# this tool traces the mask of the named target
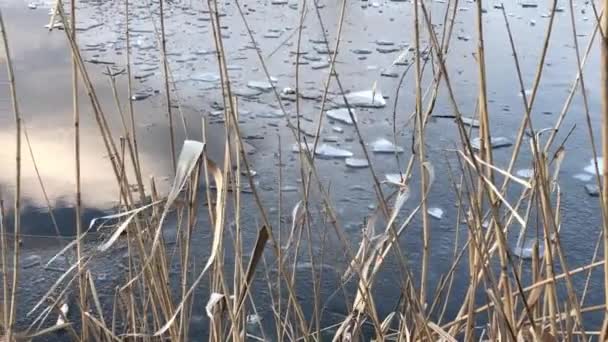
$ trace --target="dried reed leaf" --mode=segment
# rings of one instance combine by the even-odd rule
[[[512,174],[489,163],[488,163],[480,158],[476,155],[475,156],[476,161],[485,166],[489,167],[495,171],[516,182],[529,189],[533,188],[532,187],[530,183]],[[473,163],[461,152],[463,151],[458,151],[461,155],[467,162],[468,163],[473,166]]]
[[[439,326],[433,322],[428,320],[427,325],[428,327],[439,335],[442,338],[438,340],[441,341],[457,342],[458,341],[447,332]]]
[[[427,161],[423,163],[423,166],[427,174],[427,191],[434,182],[435,178],[435,173],[433,165],[429,162]]]
[[[351,336],[347,333],[347,329],[352,326],[353,318],[354,318],[353,313],[350,313],[344,320],[340,325],[340,326],[337,330],[332,340],[332,342],[344,342],[349,341],[351,340]]]
[[[302,201],[298,201],[292,210],[292,222],[291,229],[288,240],[286,244],[283,248],[284,249],[289,249],[293,240],[296,226],[300,220],[303,216]]]
[[[163,201],[158,201],[120,214],[110,215],[98,218],[91,221],[92,226],[96,220],[101,219],[107,220],[112,219],[128,216],[128,218],[119,225],[121,226],[118,227],[107,241],[97,247],[97,248],[101,253],[109,249],[118,239],[124,232],[134,218],[141,212],[149,208],[162,202]]]
[[[103,312],[101,304],[95,284],[92,276],[90,272],[87,272],[87,278],[89,281],[89,285],[91,293],[91,295],[93,298],[96,309],[101,319],[101,323],[105,326],[105,321],[103,317]]]
[[[52,285],[42,298],[38,301],[36,305],[28,312],[26,316],[29,316],[39,308],[50,295],[50,294],[54,292],[54,291],[73,270],[77,268],[79,262],[76,262],[58,278],[56,282]]]
[[[61,313],[57,319],[56,324],[54,325],[58,326],[63,325],[67,322],[64,320],[67,319],[67,316],[69,312],[69,307],[67,303],[63,303],[60,308],[60,311]]]
[[[214,319],[213,308],[221,302],[219,301],[223,301],[225,297],[225,295],[218,293],[215,292],[211,294],[209,299],[205,307],[206,312],[212,323]]]
[[[181,192],[204,151],[205,147],[205,143],[191,140],[185,140],[180,154],[173,184],[166,199],[166,203],[161,216],[148,257],[143,264],[141,271],[124,285],[121,287],[124,289],[132,285],[134,281],[140,277],[144,269],[149,265],[152,260],[160,242],[163,224],[173,204]],[[220,182],[218,184],[218,175],[214,174],[218,194],[215,207],[220,206],[223,202],[220,197],[222,193],[223,184],[221,172],[219,175]],[[208,160],[209,168],[213,166],[217,172],[217,168],[214,163]],[[215,257],[213,249],[210,257],[210,261]],[[217,242],[214,238],[214,247]],[[205,269],[208,268],[208,264]]]
[[[384,320],[381,325],[382,332],[385,336],[389,329],[396,312],[391,312]]]
[[[186,140],[183,145],[179,157],[172,186],[167,196],[164,209],[158,224],[150,252],[148,260],[145,264],[147,265],[152,258],[160,242],[160,238],[164,221],[171,207],[183,189],[191,174],[199,160],[200,159],[205,147],[205,143],[191,140]],[[221,192],[220,184],[216,183],[218,193]],[[216,206],[222,203],[218,199]],[[216,180],[217,183],[217,178],[215,174]]]
[[[43,329],[39,330],[32,334],[24,336],[15,336],[16,341],[17,340],[21,340],[28,341],[36,337],[44,336],[53,332],[61,331],[65,329],[71,325],[71,323],[65,323],[60,325],[56,325]],[[5,337],[1,336],[0,337],[0,342],[5,342]]]
[[[376,237],[375,234],[375,225],[379,212],[379,208],[377,208],[375,212],[369,217],[365,229],[364,227],[363,237],[358,250],[353,260],[352,260],[342,276],[342,281],[347,282],[353,275],[354,270],[357,265],[362,265],[365,260],[369,250],[372,244]]]
[[[199,275],[194,281],[175,310],[174,314],[172,316],[154,335],[159,336],[168,330],[175,320],[183,308],[187,300],[198,285],[220,251],[220,243],[223,235],[224,225],[224,216],[222,213],[224,209],[224,181],[222,173],[215,163],[210,160],[207,160],[208,170],[212,175],[214,179],[216,188],[215,222],[214,227],[212,247],[211,253],[205,266]],[[182,159],[180,154],[180,156],[180,162]]]
[[[562,146],[556,152],[554,155],[554,160],[555,164],[553,173],[552,182],[554,184],[556,184],[563,161],[565,157],[565,150]]]
[[[238,315],[239,313],[249,287],[253,279],[254,274],[258,264],[262,257],[265,247],[270,235],[267,227],[262,225],[262,228],[258,231],[258,235],[252,256],[248,265],[245,277],[245,283],[239,295],[237,303],[238,303],[237,307],[238,309],[236,314]]]
[[[83,313],[86,315],[88,319],[89,319],[95,324],[105,333],[107,337],[109,337],[113,340],[119,342],[124,341],[124,339],[122,339],[115,335],[112,331],[108,329],[105,323],[101,322],[96,318],[88,312]]]
[[[544,331],[542,334],[540,342],[554,342],[558,341],[558,339],[548,331]]]
[[[46,267],[50,266],[50,264],[60,256],[64,254],[67,251],[74,248],[75,244],[76,245],[78,241],[77,239],[72,241],[68,244],[61,250],[57,253],[46,263],[44,267],[46,268]],[[86,236],[86,231],[85,233],[81,235],[81,239],[85,237],[83,236]]]

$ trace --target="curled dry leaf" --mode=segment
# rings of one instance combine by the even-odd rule
[[[146,263],[146,266],[154,254],[157,247],[160,242],[160,238],[164,221],[171,207],[183,189],[192,172],[200,159],[205,147],[205,143],[191,140],[185,140],[182,149],[180,153],[177,165],[175,177],[170,191],[167,197],[165,206],[158,225],[149,255],[151,256]],[[217,185],[218,192],[220,192],[221,186]],[[218,201],[217,203],[222,203]]]
[[[303,212],[302,205],[302,201],[298,201],[292,210],[292,222],[290,234],[287,242],[283,249],[289,249],[293,240],[294,236],[295,229],[297,225],[300,221],[304,214]]]
[[[138,213],[142,212],[146,209],[161,203],[163,201],[158,201],[120,214],[104,216],[91,221],[91,226],[93,226],[96,220],[107,220],[119,218],[123,217],[128,216],[126,220],[122,222],[118,228],[114,232],[108,240],[102,244],[97,247],[99,251],[103,252],[109,249],[118,239],[121,236],[132,221],[137,215]],[[66,248],[63,249],[66,250]]]
[[[70,268],[63,273],[49,289],[45,294],[27,314],[26,316],[29,316],[37,310],[49,297],[62,282],[66,279],[68,275],[70,275],[72,271],[76,269],[79,264],[82,260],[81,258],[80,260],[75,262]]]
[[[176,308],[172,316],[154,335],[159,336],[168,330],[183,309],[185,304],[208,270],[213,263],[220,250],[220,243],[223,236],[224,226],[224,217],[223,213],[224,209],[225,186],[223,176],[221,171],[212,160],[207,160],[208,168],[214,179],[216,187],[215,216],[215,221],[213,227],[213,237],[211,253],[204,268],[198,276],[193,282],[180,303]],[[202,154],[202,149],[199,150]]]
[[[60,308],[60,310],[61,314],[58,317],[55,325],[58,326],[64,325],[66,322],[64,318],[68,318],[67,317],[69,311],[69,307],[67,303],[63,303]]]
[[[428,327],[435,332],[440,336],[440,341],[456,342],[458,341],[442,328],[436,324],[430,321],[427,324]]]
[[[206,312],[208,317],[213,321],[214,319],[214,315],[213,311],[215,306],[225,299],[225,295],[218,293],[215,292],[211,294],[209,299],[205,307]]]
[[[389,329],[396,312],[392,312],[388,315],[387,315],[381,325],[382,333],[385,334],[387,333]]]
[[[376,238],[375,233],[375,226],[379,212],[379,208],[377,208],[373,214],[369,217],[365,228],[363,232],[363,237],[358,250],[354,258],[350,263],[349,266],[344,273],[342,277],[342,282],[347,282],[353,275],[354,269],[359,265],[363,265],[363,263],[366,259],[373,242]]]
[[[427,180],[427,192],[428,190],[434,182],[435,178],[435,173],[433,165],[429,162],[427,161],[423,163],[423,166],[426,172]]]

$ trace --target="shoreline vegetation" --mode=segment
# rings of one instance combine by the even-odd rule
[[[369,92],[347,93],[335,68],[348,1],[340,0],[335,40],[328,37],[315,0],[300,0],[295,52],[295,88],[277,90],[239,0],[233,0],[295,144],[300,163],[300,202],[291,209],[281,204],[282,172],[278,166],[277,212],[290,215],[290,223],[274,222],[261,199],[239,122],[238,98],[231,86],[222,35],[222,20],[217,0],[206,0],[221,84],[225,135],[223,162],[214,161],[208,156],[207,119],[199,123],[203,141],[188,140],[176,147],[175,126],[186,122],[175,109],[165,44],[164,0],[160,0],[160,25],[158,33],[164,81],[163,91],[174,175],[169,194],[159,195],[154,177],[146,183],[141,172],[132,85],[129,23],[130,0],[125,0],[126,30],[125,70],[120,74],[110,74],[116,104],[123,123],[122,133],[111,130],[78,45],[76,4],[57,0],[48,28],[62,28],[72,56],[74,161],[74,184],[76,237],[42,267],[67,266],[31,309],[20,308],[21,158],[34,157],[20,112],[10,50],[11,36],[7,36],[1,11],[2,49],[9,79],[16,139],[14,204],[0,199],[0,256],[2,283],[0,318],[0,342],[61,337],[76,341],[193,340],[190,323],[196,313],[208,321],[208,341],[366,341],[449,341],[502,340],[506,341],[603,340],[608,339],[608,265],[602,255],[608,255],[608,182],[608,157],[608,116],[608,19],[603,13],[608,1],[590,2],[596,27],[586,48],[578,45],[573,0],[562,9],[553,1],[532,90],[526,90],[519,63],[519,55],[505,8],[516,3],[500,5],[478,0],[475,5],[476,71],[469,76],[479,84],[475,118],[464,117],[451,82],[448,57],[459,0],[446,0],[445,13],[433,13],[433,21],[442,18],[441,30],[433,23],[428,1],[409,0],[414,19],[413,45],[398,57],[413,56],[401,79],[415,77],[415,105],[411,110],[412,155],[403,161],[393,116],[393,141],[383,141],[376,151],[391,153],[407,166],[402,172],[384,180],[376,171],[353,107],[362,104],[372,107],[384,100],[375,84]],[[585,128],[589,134],[602,225],[597,234],[596,250],[587,265],[570,268],[560,236],[563,205],[559,169],[568,155],[567,140],[556,140],[573,98],[580,96],[585,107]],[[339,118],[353,125],[364,158],[349,162],[356,167],[368,167],[377,205],[362,225],[361,234],[355,242],[345,232],[327,186],[318,174],[316,160],[343,151],[329,149],[320,140],[330,84],[338,85],[344,106]],[[493,152],[502,142],[491,134],[488,101],[483,14],[488,5],[500,10],[509,36],[504,53],[513,56],[524,110],[511,154],[507,167],[495,164]],[[556,12],[568,12],[572,36],[575,47],[578,72],[563,110],[552,129],[534,127],[530,118],[540,84]],[[85,112],[77,96],[83,89],[88,103],[86,113],[92,112],[120,192],[120,204],[114,214],[83,223],[80,181],[80,115]],[[305,13],[317,15],[329,56],[329,67],[314,137],[303,133],[300,117],[300,62]],[[430,207],[427,198],[437,177],[449,177],[458,200],[454,230],[466,232],[466,241],[454,241],[452,265],[436,284],[429,281],[431,241],[438,233],[431,228],[431,218],[444,215],[440,209]],[[440,171],[426,157],[425,131],[440,93],[448,97],[460,143],[448,149],[459,161]],[[329,235],[339,243],[345,257],[335,298],[342,296],[346,315],[328,325],[326,301],[321,295],[324,251],[313,250],[313,243],[327,240]],[[101,254],[113,251],[119,243],[127,247],[128,263],[113,299],[101,299],[90,266]],[[601,49],[602,137],[594,137],[589,107],[583,69],[595,40]],[[374,289],[389,257],[401,281],[393,285],[401,294],[391,313],[382,315],[376,304],[382,294]],[[406,237],[421,240],[421,264],[413,265],[400,242],[416,217],[421,217],[422,235]],[[273,321],[262,323],[256,305],[254,284],[266,283]],[[258,228],[254,244],[243,242],[243,206],[256,208]],[[206,260],[192,260],[192,236],[209,231],[210,249]],[[588,285],[603,272],[604,303],[588,303]],[[454,302],[453,285],[458,272],[467,279],[463,297],[457,299],[456,315],[446,315],[448,304]],[[515,163],[523,150],[531,154],[533,168],[526,176],[514,172]],[[313,296],[311,303],[301,300],[299,276],[304,263]],[[124,113],[114,79],[126,76],[128,104]],[[164,233],[169,216],[177,219],[175,243],[167,243]],[[106,237],[92,246],[87,237],[94,229],[107,231]],[[526,241],[528,223],[538,218],[537,239]],[[283,105],[280,97],[295,94],[294,117]],[[412,190],[422,194],[411,210],[403,210]],[[507,231],[520,231],[516,249],[507,242]],[[9,228],[5,217],[10,210],[14,212],[14,226]],[[330,229],[322,230],[314,227],[316,220],[323,220]],[[573,277],[585,277],[584,287],[575,286]],[[209,286],[209,294],[201,298],[201,285]],[[316,219],[312,207],[324,208]],[[208,226],[200,227],[199,217],[205,217]],[[24,315],[28,326],[16,325]],[[429,46],[422,45],[420,36],[428,38]],[[245,187],[252,197],[241,198]],[[53,222],[50,200],[44,194]],[[279,165],[283,157],[279,148]]]

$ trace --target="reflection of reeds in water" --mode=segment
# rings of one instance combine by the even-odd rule
[[[608,28],[608,19],[594,8],[596,27],[584,55],[580,58],[572,0],[569,9],[579,71],[563,110],[543,146],[540,140],[544,132],[535,130],[530,119],[545,62],[558,2],[554,2],[530,97],[526,93],[515,44],[504,7],[503,14],[525,109],[507,169],[497,166],[493,160],[487,97],[481,1],[477,1],[477,54],[479,90],[477,104],[481,143],[477,152],[472,148],[471,128],[465,127],[446,61],[459,1],[451,0],[446,7],[441,35],[432,26],[430,9],[424,1],[413,0],[414,23],[415,102],[412,152],[399,180],[392,180],[393,191],[386,194],[371,162],[364,136],[344,95],[343,99],[368,165],[379,207],[368,216],[358,248],[353,249],[330,197],[330,191],[317,172],[315,151],[319,140],[330,82],[344,92],[336,64],[347,1],[342,0],[335,43],[331,49],[317,4],[301,1],[296,56],[298,62],[305,14],[314,10],[328,50],[332,52],[313,143],[309,145],[301,131],[300,114],[294,124],[289,115],[283,115],[295,141],[313,149],[300,148],[301,201],[293,208],[287,234],[281,229],[283,169],[280,141],[277,196],[279,219],[275,225],[260,198],[238,123],[238,100],[231,91],[217,0],[207,0],[222,87],[226,140],[223,166],[210,161],[204,143],[187,140],[179,155],[172,155],[176,179],[167,196],[159,197],[153,177],[145,194],[139,163],[133,107],[130,98],[128,117],[122,112],[114,75],[110,74],[115,103],[121,116],[123,132],[118,149],[75,41],[75,9],[72,4],[69,23],[60,0],[56,11],[64,25],[73,58],[77,238],[45,264],[48,268],[60,255],[72,263],[30,311],[18,310],[21,126],[9,49],[2,16],[0,22],[16,122],[17,156],[16,163],[14,247],[9,246],[4,204],[0,198],[0,255],[3,279],[1,335],[8,341],[66,330],[74,340],[157,340],[163,337],[173,341],[192,340],[190,323],[195,315],[208,316],[210,341],[238,340],[321,341],[331,335],[334,341],[374,340],[588,340],[597,335],[604,339],[608,326],[592,327],[582,315],[604,318],[608,299],[608,264],[598,257],[600,242],[608,256],[608,234],[599,240],[592,260],[585,266],[569,269],[560,237],[562,198],[559,185],[559,171],[566,154],[564,143],[554,147],[555,136],[578,88],[583,98],[592,153],[598,157],[590,122],[583,70],[601,19],[604,33]],[[457,216],[452,265],[436,284],[428,282],[432,268],[430,243],[432,227],[427,215],[427,198],[439,173],[425,157],[425,127],[432,114],[440,85],[446,88],[461,142],[456,152],[457,166],[448,163],[447,173],[457,196]],[[91,250],[83,242],[90,231],[80,227],[80,174],[78,87],[85,88],[118,185],[123,211],[96,221],[102,225],[118,221],[105,241]],[[117,287],[111,304],[100,300],[91,265],[100,254],[111,251],[125,243],[129,253],[124,282]],[[384,315],[376,306],[382,295],[373,290],[388,257],[394,257],[400,281],[395,287],[401,295],[392,312]],[[325,284],[326,248],[330,234],[335,234],[346,260],[334,260],[340,271],[334,295],[324,298],[321,283]],[[517,260],[526,244],[519,239],[516,252],[510,247],[506,234],[520,226],[524,237],[532,211],[540,216],[538,237],[530,247],[530,261]],[[422,264],[412,265],[401,243],[415,216],[422,214]],[[206,217],[211,235],[210,250],[202,268],[194,266],[192,242],[199,216]],[[512,174],[515,163],[521,153],[526,131],[530,133],[534,174],[527,180]],[[608,154],[608,48],[602,43],[603,111],[602,150]],[[585,305],[593,269],[604,265],[606,302]],[[165,89],[172,144],[174,144],[169,64],[166,58],[163,8],[161,0],[161,40]],[[260,225],[253,245],[245,244],[241,210],[246,205],[258,210]],[[254,283],[266,282],[272,323],[262,325],[257,309],[260,304]],[[416,162],[419,168],[422,196],[409,212],[405,212]],[[338,320],[328,319],[328,301],[342,293],[346,314]],[[234,1],[269,82],[268,67],[244,15],[240,1]],[[171,212],[177,219],[177,243],[166,242],[162,231]],[[602,234],[608,227],[608,185],[601,187]],[[313,303],[303,302],[301,273],[311,276]],[[65,310],[69,289],[78,286],[78,310]],[[210,289],[205,308],[200,306],[196,291],[204,281]],[[464,295],[454,293],[457,272],[466,273]],[[206,187],[207,212],[199,212],[201,176]],[[596,181],[601,184],[600,174],[608,177],[608,158],[604,158],[601,173],[596,161]],[[16,328],[17,315],[28,315],[30,328]],[[299,63],[296,63],[296,113],[299,114]],[[585,275],[585,288],[576,288],[572,279],[577,274]],[[134,192],[130,189],[127,170],[132,170],[138,182]],[[130,54],[127,50],[128,93],[131,99]],[[254,201],[244,201],[239,190],[246,186]],[[461,224],[468,230],[466,242],[458,241]],[[424,85],[424,74],[433,71],[431,83]],[[421,35],[428,37],[429,47],[421,47]],[[278,91],[273,90],[279,105],[285,114]],[[383,230],[377,230],[378,222],[385,222]],[[320,218],[313,207],[322,207]],[[449,304],[457,308],[447,315]],[[26,143],[34,159],[25,130]],[[67,258],[75,247],[75,258]],[[129,29],[127,25],[127,46],[129,50]],[[68,312],[80,311],[78,318]],[[432,58],[422,58],[425,50]],[[204,140],[207,127],[203,119]]]

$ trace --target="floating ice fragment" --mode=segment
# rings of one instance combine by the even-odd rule
[[[25,258],[21,263],[22,268],[26,269],[39,265],[41,265],[41,256],[36,254],[32,255],[31,255]]]
[[[134,101],[140,101],[145,99],[151,96],[151,94],[147,93],[136,93],[132,95],[131,100]]]
[[[476,128],[480,127],[478,126],[480,125],[478,120],[471,118],[466,117],[462,117],[462,121],[464,125],[470,126]]]
[[[281,92],[281,94],[287,95],[291,95],[295,94],[295,89],[294,89],[290,87],[285,87]]]
[[[306,55],[302,56],[302,59],[307,60],[305,61],[316,62],[320,61],[323,59],[319,56],[311,56]]]
[[[402,175],[399,173],[392,173],[390,174],[386,174],[385,177],[386,181],[389,183],[396,185],[400,185],[403,183],[402,179]]]
[[[532,169],[521,169],[516,172],[517,177],[518,176],[524,178],[530,178],[534,176],[534,170]]]
[[[589,165],[584,168],[585,171],[592,174],[596,174],[596,171],[594,159],[591,159],[589,163]],[[597,157],[598,171],[599,169],[600,176],[603,172],[603,158],[601,157]]]
[[[580,173],[573,175],[573,178],[581,181],[586,182],[590,181],[592,178],[592,176],[588,174],[583,173]]]
[[[353,124],[353,121],[349,113],[349,109],[347,108],[339,108],[337,109],[329,110],[325,113],[329,118],[346,124]],[[355,122],[357,122],[356,114],[354,109],[351,109],[354,119]]]
[[[597,184],[585,184],[585,189],[588,194],[593,197],[598,197],[600,192],[598,187]]]
[[[353,168],[365,168],[369,166],[369,164],[366,159],[360,158],[348,158],[345,160],[346,166]]]
[[[274,110],[272,111],[267,111],[255,114],[256,117],[259,118],[266,118],[271,119],[276,118],[280,118],[284,116],[284,114],[282,111],[278,110]]]
[[[271,83],[267,81],[250,81],[247,83],[247,87],[264,91],[268,91],[274,88],[274,85]]]
[[[255,325],[260,323],[261,322],[261,318],[259,315],[255,314],[250,314],[252,315],[247,315],[246,320],[247,318],[247,324],[250,325]]]
[[[270,39],[274,39],[279,38],[282,34],[282,32],[273,31],[269,31],[262,36],[265,38]]]
[[[256,88],[245,87],[243,88],[238,88],[233,91],[234,95],[242,97],[251,98],[255,97],[263,93],[264,91],[260,89]]]
[[[213,73],[200,73],[202,74],[195,75],[190,78],[195,81],[210,82],[219,82],[221,77],[217,74]]]
[[[256,176],[257,175],[257,171],[256,171],[252,169],[250,169],[248,173],[247,170],[242,170],[241,173],[243,176],[247,176],[248,174],[252,177]]]
[[[535,239],[527,239],[525,243],[522,245],[521,243],[513,249],[513,254],[521,259],[532,259],[533,249],[534,244],[538,241]],[[543,245],[539,243],[539,255],[542,256],[543,252]]]
[[[523,1],[520,3],[522,8],[534,8],[538,7],[538,3],[537,3],[534,1]]]
[[[404,151],[402,147],[396,146],[390,141],[384,138],[379,138],[371,144],[372,147],[372,151],[376,153],[401,153]]]
[[[329,67],[329,63],[325,61],[318,61],[320,62],[315,62],[311,64],[311,68],[315,70],[323,69]]]
[[[368,55],[372,53],[372,50],[366,49],[354,49],[351,51],[355,54],[360,55]]]
[[[395,43],[391,41],[385,40],[377,40],[376,43],[377,45],[382,46],[391,46],[395,45]]]
[[[365,107],[380,108],[385,106],[386,102],[380,90],[376,89],[377,90],[368,90],[353,92],[346,94],[346,98],[349,104],[356,107]]]
[[[376,50],[377,52],[385,54],[392,53],[400,51],[400,48],[395,46],[391,46],[385,47],[380,46],[376,48]]]
[[[401,75],[397,72],[393,71],[381,71],[381,73],[380,75],[384,77],[395,78],[397,78]]]
[[[319,54],[327,55],[332,53],[334,52],[327,47],[322,45],[316,45],[312,48]]]
[[[298,153],[302,150],[303,151],[307,151],[311,152],[314,144],[302,142],[300,144],[294,143],[296,144],[293,144],[291,149],[293,153]]]
[[[444,212],[442,209],[438,208],[434,207],[436,208],[431,208],[427,209],[427,213],[432,217],[438,219],[438,220],[441,219],[444,213]]]
[[[512,145],[512,142],[508,139],[504,137],[492,137],[491,140],[491,147],[494,149],[503,147],[507,147]],[[474,149],[479,150],[480,150],[481,146],[481,139],[479,138],[475,138],[471,140],[471,145]]]
[[[353,153],[347,150],[338,148],[327,144],[323,144],[319,146],[318,146],[315,152],[315,154],[319,156],[319,157],[330,158],[345,158],[352,157]]]
[[[280,188],[281,192],[295,192],[299,189],[295,186],[286,185]]]

